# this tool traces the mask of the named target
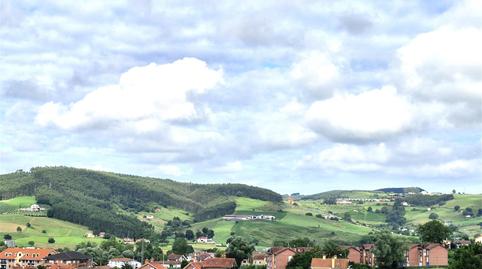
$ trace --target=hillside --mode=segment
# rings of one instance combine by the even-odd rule
[[[48,216],[54,218],[86,226],[96,232],[102,231],[123,237],[127,236],[136,238],[150,235],[154,229],[151,224],[141,221],[137,218],[124,212],[130,212],[153,211],[157,209],[172,207],[191,213],[196,221],[219,217],[234,212],[235,204],[232,197],[247,197],[277,203],[282,201],[281,195],[269,190],[240,184],[199,184],[183,183],[170,180],[117,174],[113,173],[63,167],[45,167],[43,168],[32,168],[30,172],[19,171],[11,174],[0,175],[0,198],[3,200],[23,195],[34,196],[38,202],[49,206]]]

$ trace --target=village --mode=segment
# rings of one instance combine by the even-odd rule
[[[295,256],[313,251],[314,246],[272,247],[262,250],[254,250],[246,257],[241,260],[211,251],[197,251],[180,255],[170,251],[167,255],[162,255],[162,260],[148,259],[140,261],[131,258],[121,257],[110,258],[106,264],[96,264],[91,256],[75,251],[63,251],[50,248],[20,247],[8,247],[0,253],[0,269],[112,269],[116,268],[121,269],[228,269],[245,268],[286,269]],[[312,257],[310,265],[310,269],[337,269],[360,268],[371,268],[376,266],[375,244],[362,244],[357,246],[337,246],[343,254],[334,255],[330,257],[325,255],[318,257]],[[437,243],[412,244],[405,253],[404,266],[409,267],[430,267],[443,268],[448,266],[448,254],[450,248],[460,248],[470,245],[471,241],[466,240],[454,242],[445,241],[441,244]],[[473,242],[482,244],[482,236],[478,236]],[[203,237],[196,240],[201,241],[207,240]],[[368,267],[354,267],[362,265]]]

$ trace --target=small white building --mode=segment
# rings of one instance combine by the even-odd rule
[[[113,258],[110,260],[109,261],[107,266],[111,268],[122,268],[124,265],[129,264],[132,268],[136,269],[142,266],[143,265],[139,262],[135,260],[128,258]]]
[[[215,244],[215,241],[211,238],[209,238],[205,236],[200,236],[202,237],[197,238],[196,242],[199,243],[204,243]]]
[[[33,212],[37,212],[41,211],[41,207],[37,204],[33,204],[30,206],[30,210]]]
[[[476,236],[475,239],[475,243],[481,243],[482,245],[482,235],[478,235],[480,236]]]

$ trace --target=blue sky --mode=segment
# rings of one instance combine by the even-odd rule
[[[0,173],[37,166],[62,165],[204,183],[239,182],[266,187],[282,193],[314,193],[332,189],[368,189],[399,186],[418,186],[436,191],[482,192],[482,9],[481,1],[101,1],[31,1],[25,2],[0,0]]]

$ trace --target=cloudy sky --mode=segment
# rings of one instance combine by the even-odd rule
[[[368,189],[399,186],[419,186],[435,191],[482,192],[482,16],[482,1],[205,1],[28,1],[0,0],[0,172],[4,173],[35,166],[62,165],[198,182],[241,182],[270,188],[282,193],[312,193],[333,189]]]

